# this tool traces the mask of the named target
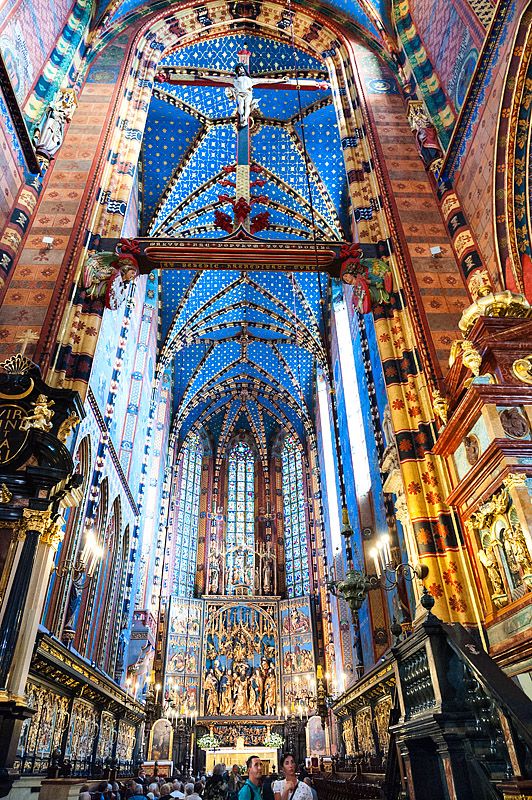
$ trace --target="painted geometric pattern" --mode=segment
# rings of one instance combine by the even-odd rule
[[[331,0],[330,5],[346,13],[352,19],[372,33],[376,33],[376,28],[371,20],[377,16],[384,20],[388,20],[388,3],[384,0],[357,0],[353,2],[349,0]],[[109,2],[105,0],[100,0],[98,4],[97,18],[101,18],[103,13],[106,8],[113,11],[110,17],[110,23],[114,23],[134,11],[144,16],[149,7],[146,0],[116,0]],[[170,3],[158,2],[157,7],[162,8]],[[154,6],[153,2],[149,5]]]
[[[164,340],[162,355],[164,363],[174,362],[174,408],[179,408],[176,424],[181,438],[192,428],[204,424],[217,442],[235,422],[235,412],[243,410],[247,420],[246,427],[254,429],[262,445],[275,428],[286,424],[298,438],[303,439],[309,423],[315,363],[324,364],[322,299],[326,291],[327,277],[315,273],[299,274],[292,279],[287,274],[223,272],[207,271],[202,273],[163,271],[162,276],[162,325]]]
[[[438,131],[440,140],[444,148],[448,145],[455,120],[455,114],[441,85],[440,80],[426,50],[411,14],[411,5],[409,0],[400,0],[394,8],[395,22],[404,50],[407,56],[433,122]]]
[[[419,33],[446,92],[457,111],[461,108],[478,56],[478,51],[482,43],[485,31],[467,4],[463,2],[449,3],[444,0],[425,2],[416,2],[413,17]]]

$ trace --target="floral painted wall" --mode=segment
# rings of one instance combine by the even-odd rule
[[[486,32],[466,0],[417,0],[411,3],[411,14],[424,46],[451,104],[457,113],[462,107],[468,87],[476,65],[480,48]]]

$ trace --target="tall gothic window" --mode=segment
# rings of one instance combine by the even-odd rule
[[[255,459],[251,449],[245,442],[239,442],[230,450],[228,462],[228,495],[226,549],[226,594],[252,594],[253,588],[255,549],[255,538],[254,534],[255,522]]]
[[[308,558],[306,522],[304,504],[303,468],[301,452],[293,437],[286,437],[282,452],[282,474],[284,510],[284,527],[287,591],[290,598],[310,593],[309,565]]]
[[[175,544],[175,555],[172,594],[183,597],[193,597],[196,567],[198,527],[199,521],[199,504],[201,492],[201,483],[203,448],[200,438],[197,434],[190,434],[187,438],[182,453],[182,468],[179,494]]]

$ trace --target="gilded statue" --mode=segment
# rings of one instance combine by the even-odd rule
[[[235,678],[234,697],[234,705],[233,714],[240,716],[244,716],[250,714],[249,705],[249,678],[247,675],[247,665],[241,665]]]
[[[344,722],[342,728],[342,737],[344,741],[346,756],[353,756],[356,750],[355,746],[353,721],[352,718],[347,718]]]
[[[275,713],[276,705],[276,682],[274,670],[270,666],[264,686],[264,714],[271,715]]]
[[[229,716],[233,713],[233,679],[231,670],[227,670],[227,671],[220,681],[221,690],[220,695],[220,715]]]
[[[492,598],[497,605],[496,598],[506,598],[506,595],[499,567],[493,551],[493,545],[489,546],[485,544],[484,549],[480,549],[477,554],[480,561],[484,567],[487,573],[493,589]]]
[[[206,712],[207,716],[213,716],[217,715],[219,706],[217,681],[212,670],[209,670],[206,676],[204,684],[204,689],[206,697]]]
[[[71,413],[61,424],[58,430],[57,437],[62,443],[66,443],[74,428],[76,426],[79,424],[80,420],[79,416],[75,413]]]
[[[390,695],[388,695],[377,703],[374,710],[375,722],[379,744],[382,750],[386,751],[388,747],[389,734],[388,730],[389,726],[390,713],[392,705],[392,699]]]
[[[532,575],[532,562],[529,550],[526,543],[521,524],[515,518],[505,533],[505,538],[511,549],[516,563],[525,575]]]
[[[372,714],[371,707],[368,706],[359,711],[356,716],[356,734],[358,742],[359,750],[366,754],[375,753],[375,744],[372,729]]]
[[[31,428],[48,432],[52,429],[52,424],[51,420],[55,413],[50,407],[54,405],[54,400],[48,400],[47,396],[43,394],[39,394],[36,400],[33,404],[35,410],[20,423],[20,430],[28,430]]]
[[[261,715],[261,709],[259,687],[255,676],[254,674],[249,682],[249,697],[248,701],[249,713],[253,715]]]

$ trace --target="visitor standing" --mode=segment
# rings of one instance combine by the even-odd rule
[[[247,774],[247,778],[238,795],[238,800],[261,800],[261,794],[260,785],[262,773],[262,763],[260,758],[256,756],[251,756],[246,760]]]
[[[273,789],[275,800],[313,800],[312,793],[310,787],[298,779],[296,772],[296,762],[292,753],[286,753],[281,757],[280,766],[284,775],[284,779],[274,782]]]

